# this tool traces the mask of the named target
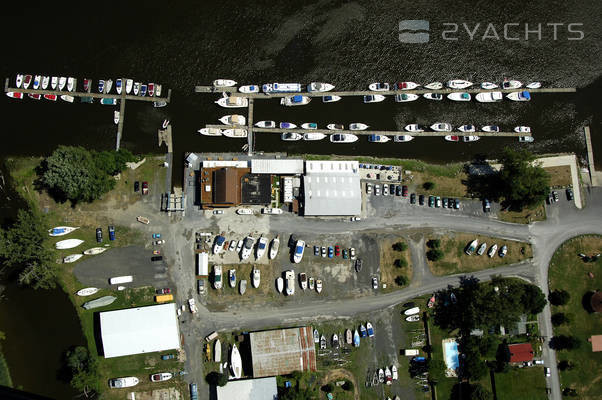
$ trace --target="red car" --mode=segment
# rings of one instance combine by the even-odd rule
[[[402,195],[403,197],[407,197],[408,195],[408,187],[407,185],[403,185],[402,188]]]
[[[148,194],[148,182],[144,181],[142,184],[142,194],[144,195]]]
[[[157,289],[156,292],[158,294],[170,294],[171,292],[170,288],[163,288],[161,289]]]
[[[341,246],[337,245],[335,247],[335,256],[340,256],[341,252],[340,247]]]

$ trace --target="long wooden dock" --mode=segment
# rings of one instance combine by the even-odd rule
[[[233,93],[238,92],[238,91],[237,87],[223,87],[217,88],[213,86],[206,86],[198,85],[200,86],[195,86],[195,93],[222,93],[226,92],[229,93]]]
[[[247,128],[248,134],[247,138],[248,144],[247,152],[249,156],[252,156],[254,148],[254,130],[255,128],[253,124],[254,99],[250,98],[248,102],[248,109]]]

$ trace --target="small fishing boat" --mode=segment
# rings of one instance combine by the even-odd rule
[[[469,87],[473,85],[473,83],[466,80],[457,79],[455,80],[451,80],[446,83],[446,84],[449,88],[456,89],[464,89]]]
[[[253,209],[249,208],[240,208],[236,210],[236,214],[241,215],[253,215]]]
[[[245,291],[246,293],[247,281],[245,280],[240,280],[239,285],[239,291],[240,295],[244,295]]]
[[[73,103],[75,99],[73,96],[67,95],[61,95],[60,98],[64,101],[71,103]]]
[[[423,97],[430,100],[440,101],[443,100],[443,95],[439,93],[427,93],[423,94]]]
[[[411,90],[415,89],[420,85],[414,82],[397,82],[396,84],[395,82],[394,88],[397,90]]]
[[[476,131],[476,127],[475,126],[470,124],[465,124],[467,125],[462,125],[456,129],[460,130],[459,131],[467,133],[474,132]]]
[[[488,243],[484,242],[479,247],[476,253],[480,256],[480,255],[484,254],[484,253],[487,248],[487,244]]]
[[[490,82],[484,82],[480,84],[481,88],[486,90],[490,90],[498,88],[498,85],[494,83]]]
[[[137,96],[138,94],[139,96],[140,86],[140,82],[135,82],[133,86],[133,94]]]
[[[538,89],[542,87],[542,83],[540,82],[532,82],[528,84],[525,87],[529,89]]]
[[[356,259],[354,263],[354,267],[357,273],[359,273],[361,271],[362,267],[362,259],[358,258],[359,259]]]
[[[404,315],[408,316],[417,314],[420,312],[420,308],[418,307],[413,307],[404,311]]]
[[[67,82],[67,89],[69,92],[73,92],[75,89],[75,78],[71,77],[68,77]]]
[[[112,88],[113,82],[111,79],[110,79],[109,79],[105,81],[105,93],[109,94]]]
[[[295,106],[304,105],[308,104],[311,100],[311,98],[306,96],[298,95],[292,95],[294,96],[290,96],[282,98],[280,104],[286,106]]]
[[[434,90],[439,90],[443,88],[443,83],[439,82],[433,82],[423,86],[425,89]]]
[[[148,84],[148,93],[149,97],[153,97],[155,93],[155,84],[151,82],[151,83]]]
[[[241,108],[248,107],[248,99],[243,97],[235,96],[226,96],[221,98],[214,102],[216,103],[222,107],[229,108]]]
[[[486,125],[488,126],[484,126],[480,129],[484,132],[500,132],[500,127],[496,125]]]
[[[496,253],[498,248],[497,244],[494,244],[489,250],[487,254],[491,259]]]
[[[363,98],[363,102],[366,103],[376,103],[381,102],[385,100],[385,96],[383,95],[365,95]]]
[[[213,269],[214,281],[214,287],[217,291],[218,290],[222,288],[222,267],[219,265],[214,265]]]
[[[390,89],[390,87],[388,83],[372,83],[368,85],[370,91],[389,91]]]
[[[85,250],[83,253],[85,255],[95,255],[100,254],[106,251],[108,249],[105,247],[96,247]]]
[[[314,343],[319,343],[320,341],[320,337],[319,333],[317,329],[314,329],[313,332],[313,337]]]
[[[374,386],[378,385],[379,382],[378,377],[378,371],[375,371],[372,378],[372,386]]]
[[[98,85],[98,90],[100,93],[104,93],[105,85],[105,81],[103,80],[99,80]]]
[[[315,279],[313,277],[309,277],[308,282],[308,286],[310,290],[314,290],[315,288]]]
[[[517,133],[529,133],[531,132],[531,128],[527,126],[517,126],[512,130]]]
[[[471,95],[468,93],[464,92],[460,93],[458,92],[456,93],[451,93],[447,95],[447,99],[454,101],[466,102],[471,100]]]
[[[284,280],[282,277],[278,277],[276,280],[276,287],[278,292],[281,293],[283,292],[284,286]]]
[[[302,291],[307,289],[307,275],[303,272],[299,274],[299,280]]]
[[[104,296],[97,299],[93,300],[92,300],[83,304],[82,307],[87,310],[104,306],[111,304],[118,298],[114,296]]]
[[[146,224],[148,225],[150,222],[148,218],[142,216],[138,216],[137,215],[136,220],[141,223]]]
[[[279,247],[279,238],[278,236],[273,239],[272,240],[270,244],[269,259],[275,259],[278,253]]]
[[[37,93],[28,93],[28,97],[35,100],[41,100],[42,97],[41,94]]]
[[[326,136],[326,134],[319,132],[311,132],[303,134],[303,140],[308,141],[316,141],[324,139]]]
[[[317,123],[311,122],[309,123],[303,123],[301,126],[302,129],[313,130],[318,128],[318,127]]]
[[[323,96],[322,99],[323,103],[329,103],[336,102],[341,100],[341,96],[335,95],[329,95],[327,96]]]
[[[360,335],[357,329],[355,329],[353,339],[353,343],[355,347],[359,347],[360,345]]]
[[[161,95],[162,89],[162,85],[160,84],[155,84],[155,97],[160,97]]]
[[[427,305],[428,308],[433,308],[434,305],[436,300],[435,295],[434,295],[430,298],[429,299]]]
[[[122,84],[122,79],[120,78],[118,78],[115,83],[115,86],[117,94],[121,94],[122,92],[123,87]]]
[[[369,135],[368,136],[368,141],[372,143],[385,143],[391,140],[389,137],[383,135],[379,135],[371,134]]]
[[[321,279],[317,279],[316,282],[316,291],[318,294],[321,293],[323,287],[323,283]]]
[[[233,344],[230,356],[230,364],[231,372],[233,373],[233,377],[236,379],[240,379],[242,375],[242,363],[241,356],[238,349],[235,344]]]
[[[217,339],[214,343],[214,362],[221,362],[221,355],[222,351],[221,347],[221,343],[220,339]]]
[[[530,101],[531,99],[530,93],[527,91],[522,91],[518,92],[514,92],[510,93],[505,97],[513,101],[522,102]]]
[[[458,135],[447,135],[443,138],[447,141],[454,142],[458,142],[460,140]]]
[[[414,137],[410,135],[395,135],[393,138],[394,142],[400,143],[403,142],[408,142],[414,139]]]
[[[24,89],[28,89],[31,83],[33,78],[32,75],[28,75],[30,74],[26,75],[25,75],[23,79],[23,87]]]
[[[385,379],[384,371],[383,369],[379,369],[378,371],[379,381],[381,384],[384,383]]]
[[[490,103],[502,101],[503,100],[503,96],[502,92],[496,91],[492,92],[485,92],[477,93],[475,97],[478,102],[486,103]]]
[[[502,83],[502,88],[505,89],[517,89],[521,87],[522,87],[522,82],[521,82],[517,80],[509,80],[505,79]]]
[[[353,342],[353,335],[350,329],[346,329],[345,336],[347,345],[348,344],[352,344]]]
[[[51,79],[51,86],[52,90],[55,90],[58,86],[58,78],[57,76],[53,76]]]
[[[84,91],[89,93],[91,88],[91,80],[86,78],[84,78],[83,83],[83,89]]]
[[[330,135],[330,142],[333,143],[351,143],[356,142],[359,138],[355,135],[351,134],[332,134],[334,135]]]
[[[336,87],[335,86],[329,83],[315,82],[311,82],[308,86],[307,88],[308,92],[326,92],[334,89]]]
[[[398,371],[396,366],[394,365],[391,366],[392,379],[394,380],[398,380]]]
[[[223,136],[224,136],[232,138],[247,138],[247,134],[248,134],[246,129],[241,129],[237,128],[235,129],[226,129],[222,131]]]
[[[476,249],[476,248],[478,244],[478,240],[476,239],[469,243],[469,244],[465,250],[465,253],[468,255],[472,255]]]
[[[17,74],[16,77],[16,87],[19,88],[22,86],[23,82],[23,74]]]
[[[326,339],[324,335],[321,335],[320,342],[320,349],[326,349]]]
[[[120,388],[131,387],[136,385],[139,383],[139,379],[136,377],[122,377],[120,378],[114,378],[109,380],[109,386],[112,388]]]
[[[388,366],[385,369],[385,377],[386,383],[387,385],[391,385],[392,379],[392,375],[390,370]]]
[[[81,254],[72,254],[63,258],[63,263],[72,263],[78,260],[84,256]]]
[[[503,245],[500,249],[498,253],[499,257],[503,258],[507,253],[507,246],[505,245]]]
[[[43,97],[48,100],[52,101],[56,101],[57,100],[57,96],[53,94],[45,94]]]
[[[433,131],[442,132],[451,132],[453,128],[451,124],[447,123],[438,123],[440,122],[434,124],[430,127]]]
[[[97,293],[100,289],[98,288],[93,287],[89,287],[87,288],[83,288],[76,292],[76,295],[83,297],[92,295]]]
[[[220,118],[219,119],[220,122],[226,125],[246,125],[246,119],[244,116],[236,114],[232,114],[234,115],[226,115]]]
[[[404,129],[409,132],[424,132],[424,128],[417,124],[409,124],[405,126]]]
[[[363,123],[352,123],[349,125],[349,129],[352,130],[357,131],[366,130],[369,126]]]
[[[531,136],[520,136],[519,138],[519,142],[527,143],[531,143],[534,142],[534,138]]]
[[[276,126],[276,122],[274,121],[263,120],[265,121],[260,121],[256,123],[255,124],[256,127],[263,128],[275,128]]]
[[[401,94],[396,94],[394,98],[395,102],[409,102],[417,100],[420,96],[416,94],[407,93],[403,93]]]
[[[222,136],[222,130],[217,128],[202,128],[197,131],[198,132],[202,135],[209,136]]]
[[[113,98],[102,98],[100,102],[100,104],[105,105],[117,105],[117,99]]]
[[[168,125],[169,127],[170,122],[170,120],[166,119],[165,119],[162,124],[162,128],[163,130],[167,129]]]
[[[366,328],[362,323],[360,326],[360,334],[362,338],[365,337],[367,337],[367,332]]]
[[[405,318],[406,321],[409,322],[416,322],[420,321],[420,317],[417,313],[416,315],[412,315]]]
[[[295,132],[286,132],[281,134],[281,140],[286,141],[297,141],[303,139],[303,135],[299,133]]]
[[[337,334],[333,334],[332,339],[332,347],[334,348],[338,348],[339,346],[339,339]]]
[[[463,142],[474,142],[479,140],[480,138],[479,136],[475,136],[471,135],[472,136],[463,136]]]
[[[229,79],[217,79],[213,81],[213,86],[217,88],[234,87],[237,83],[236,81]]]
[[[130,94],[132,92],[133,86],[134,83],[132,79],[126,79],[126,83],[125,88],[126,90],[126,94]]]
[[[235,288],[236,286],[236,270],[234,269],[230,269],[228,272],[228,281],[231,288]]]
[[[153,103],[153,107],[157,108],[164,107],[168,104],[167,103],[166,101],[154,101]]]
[[[148,88],[146,84],[141,84],[140,89],[140,96],[142,97],[146,96],[147,92],[147,88]]]
[[[152,374],[150,377],[151,381],[154,382],[166,381],[172,378],[174,376],[170,373],[166,372],[164,372],[160,373]]]
[[[37,90],[38,89],[39,89],[41,82],[41,75],[35,75],[33,82],[33,89]]]
[[[368,332],[368,337],[374,337],[374,330],[372,324],[369,322],[366,323],[367,334]]]
[[[244,93],[257,93],[260,91],[260,87],[256,85],[247,85],[239,87],[239,92]]]
[[[261,236],[258,241],[257,247],[256,250],[256,259],[258,260],[262,258],[266,251],[268,246],[268,241],[266,237],[262,236]]]
[[[45,90],[48,88],[50,81],[50,77],[48,76],[43,76],[42,79],[41,87],[44,91]]]
[[[260,284],[260,271],[258,268],[254,268],[252,272],[252,284],[254,288],[258,288]]]
[[[56,249],[69,249],[74,248],[82,244],[85,241],[78,239],[66,239],[68,240],[63,240],[56,243],[55,246]]]
[[[67,83],[67,78],[65,77],[59,77],[59,81],[58,86],[59,91],[62,91],[65,87]]]
[[[345,125],[332,123],[327,125],[327,129],[332,130],[344,130],[344,126]]]

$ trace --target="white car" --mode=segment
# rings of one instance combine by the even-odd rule
[[[195,302],[194,298],[190,298],[188,301],[189,306],[190,310],[190,312],[194,314],[198,312],[198,309],[195,303]]]
[[[353,217],[351,217],[350,220],[352,222],[356,222],[361,220],[361,218],[357,216]]]
[[[214,209],[213,214],[216,215],[224,214],[224,211],[222,210],[215,210]]]
[[[242,240],[238,241],[236,248],[236,252],[239,253],[241,252],[244,241],[245,240]]]
[[[544,368],[544,372],[546,377],[550,377],[551,376],[550,369],[551,368],[545,367]]]
[[[293,259],[295,263],[300,263],[303,257],[304,250],[305,246],[305,242],[299,239],[296,243],[295,248],[294,257]]]
[[[378,289],[378,281],[377,277],[372,277],[372,286],[374,290]]]
[[[356,258],[356,253],[355,248],[351,247],[353,248],[350,248],[350,258],[351,260],[355,260]]]

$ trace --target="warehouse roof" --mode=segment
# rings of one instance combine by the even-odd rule
[[[223,387],[217,387],[217,400],[229,400],[233,399],[238,400],[276,400],[278,395],[276,377],[266,377],[266,378],[239,380],[234,380],[230,381]]]
[[[102,342],[105,358],[117,357],[121,356],[162,351],[180,348],[179,331],[174,303],[103,312],[100,313],[100,325]]]
[[[359,175],[317,174],[310,175],[304,175],[303,180],[304,206],[304,215],[308,216],[313,215],[360,215],[362,206],[360,179]]]
[[[286,175],[303,174],[304,162],[302,159],[253,159],[251,162],[251,172],[255,174],[273,174]]]

